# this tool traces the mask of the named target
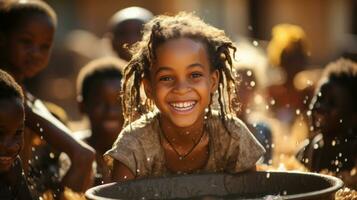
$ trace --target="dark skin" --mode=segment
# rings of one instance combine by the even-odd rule
[[[355,150],[357,143],[356,136],[352,136],[356,132],[351,132],[348,130],[356,130],[357,119],[357,115],[355,111],[355,103],[351,97],[350,91],[338,83],[327,79],[320,87],[319,93],[313,98],[312,123],[315,131],[321,132],[323,136],[324,145],[313,152],[315,160],[311,161],[312,169],[318,171],[325,168],[333,168],[331,165],[331,161],[336,159],[336,156],[340,155],[344,157],[348,158],[349,164],[343,168],[353,168],[357,169],[357,158],[355,155]],[[357,175],[352,176],[349,170],[344,170],[337,173],[338,175],[342,177],[346,185],[352,187],[357,184]],[[344,138],[348,138],[346,143]],[[340,141],[337,144],[336,141]]]
[[[17,190],[15,195],[17,199],[31,199],[30,193],[27,188],[25,184],[21,184],[22,178],[22,168],[20,164],[18,156],[24,143],[24,109],[23,104],[21,99],[16,97],[4,99],[0,100],[0,163],[0,176],[1,182],[6,182],[6,184]],[[21,190],[21,192],[17,191]]]
[[[210,105],[210,97],[217,88],[218,82],[218,71],[212,71],[205,46],[200,42],[185,38],[182,38],[169,41],[163,44],[156,50],[157,54],[157,60],[150,71],[150,77],[144,80],[144,86],[147,96],[153,100],[161,112],[159,119],[161,130],[164,135],[160,140],[164,150],[166,162],[166,167],[173,172],[184,172],[191,173],[204,167],[208,159],[209,139],[208,135],[204,131],[204,121],[205,109]],[[134,174],[123,164],[118,161],[114,161],[113,180],[117,181],[121,181],[135,178]],[[182,104],[189,104],[193,102],[193,106],[188,107],[183,110],[178,109],[173,105]],[[179,158],[184,156],[184,160]]]
[[[20,22],[20,26],[7,33],[1,33],[0,45],[1,51],[0,63],[4,70],[11,74],[22,87],[25,90],[22,84],[25,78],[30,78],[38,73],[47,66],[50,54],[55,28],[50,19],[46,16],[42,14],[35,14],[27,16]],[[84,143],[77,141],[70,135],[70,131],[62,124],[51,115],[47,115],[47,113],[32,103],[34,99],[28,98],[25,105],[26,119],[25,123],[26,127],[43,137],[48,143],[56,149],[65,153],[70,157],[72,164],[68,172],[62,181],[63,185],[68,187],[77,192],[83,192],[90,186],[91,168],[92,163],[95,158],[95,154],[93,149]],[[25,146],[31,145],[30,141],[26,141],[24,149],[32,149]],[[39,131],[41,127],[43,131]]]
[[[109,150],[120,132],[122,128],[123,122],[123,118],[122,111],[120,103],[120,99],[118,99],[120,84],[121,86],[121,79],[108,79],[104,80],[99,80],[94,84],[89,92],[88,97],[84,102],[79,102],[79,106],[82,113],[88,116],[90,121],[92,136],[88,139],[88,143],[96,150],[98,155],[96,160],[99,167],[98,170],[102,169],[101,170],[102,179],[105,183],[110,181],[109,170],[105,164],[102,155],[108,150]]]

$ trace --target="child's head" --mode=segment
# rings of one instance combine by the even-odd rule
[[[335,137],[339,135],[348,134],[352,131],[356,131],[357,125],[357,93],[356,95],[357,87],[357,63],[346,59],[340,59],[328,65],[324,71],[315,95],[312,101],[311,107],[312,109],[312,124],[317,131],[321,131],[326,137]]]
[[[279,24],[274,26],[272,30],[272,38],[268,46],[267,50],[268,56],[270,63],[274,66],[278,66],[283,67],[287,74],[288,78],[303,70],[306,64],[308,55],[307,54],[307,47],[306,36],[304,30],[300,27],[296,25],[288,24]]]
[[[3,68],[10,73],[17,79],[29,78],[35,75],[47,66],[49,58],[55,30],[57,22],[56,15],[52,8],[43,1],[33,0],[7,0],[2,4],[0,6],[0,62]]]
[[[17,156],[20,152],[23,145],[24,140],[23,136],[24,126],[24,108],[23,103],[24,99],[22,91],[20,87],[11,76],[2,70],[0,70],[0,135],[0,173],[8,171]]]
[[[112,43],[112,47],[116,54],[121,58],[127,61],[130,61],[131,56],[128,50],[124,45],[131,45],[140,40],[142,36],[143,25],[150,20],[154,16],[151,12],[143,8],[139,7],[131,7],[120,10],[114,14],[109,23],[109,27],[111,35],[110,35]]]
[[[223,121],[225,114],[232,112],[233,108],[228,99],[224,99],[228,93],[228,98],[235,94],[235,82],[232,71],[232,52],[229,50],[236,50],[232,42],[229,38],[225,36],[224,32],[205,23],[195,15],[186,13],[181,13],[175,16],[160,16],[156,17],[145,25],[143,39],[134,46],[133,51],[133,58],[125,69],[124,75],[125,79],[123,87],[124,96],[123,100],[124,116],[126,122],[130,122],[136,115],[145,113],[154,109],[154,105],[160,110],[162,115],[168,118],[178,126],[183,127],[188,126],[204,116],[206,110],[210,108],[214,92],[218,89],[218,100]],[[146,94],[150,99],[145,99],[139,90],[143,81]]]
[[[121,68],[126,64],[124,61],[113,58],[101,58],[91,62],[81,69],[77,81],[78,100],[81,112],[87,115],[89,118],[93,134],[101,134],[104,140],[108,141],[109,145],[112,144],[120,131],[123,123],[123,118],[119,95],[121,85],[122,73]]]

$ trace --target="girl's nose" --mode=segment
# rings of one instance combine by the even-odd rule
[[[174,90],[174,92],[182,94],[191,91],[191,87],[189,83],[187,81],[183,80],[182,81],[178,80],[175,85]]]

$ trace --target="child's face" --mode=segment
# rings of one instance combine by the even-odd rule
[[[24,112],[22,103],[20,98],[10,98],[8,99],[1,99],[0,102],[0,163],[0,173],[8,171],[13,163],[17,156],[20,152],[23,145],[24,119]]]
[[[189,127],[203,119],[205,113],[205,109],[209,107],[211,94],[216,90],[218,83],[218,71],[211,72],[209,58],[205,46],[200,42],[186,38],[180,38],[167,41],[157,48],[156,53],[157,59],[150,70],[150,80],[146,79],[144,81],[145,89],[147,94],[155,103],[161,112],[162,116],[178,127]]]
[[[110,145],[114,142],[120,131],[122,127],[123,121],[122,109],[121,108],[120,99],[118,98],[121,84],[120,79],[108,79],[100,81],[93,86],[89,94],[83,110],[85,114],[87,114],[90,120],[92,130],[97,134],[101,134],[104,140],[108,141]]]
[[[2,47],[7,51],[4,51],[7,62],[10,66],[14,76],[20,76],[26,78],[32,77],[37,74],[47,66],[50,54],[54,33],[54,27],[49,18],[39,14],[34,14],[28,17],[19,23],[19,25],[6,36],[5,47]]]
[[[344,128],[349,125],[349,119],[352,118],[354,104],[351,99],[351,94],[348,93],[348,90],[333,82],[327,81],[321,85],[319,93],[314,97],[313,102],[312,119],[313,125],[315,130],[320,131],[325,135],[336,136],[339,134],[343,134]]]
[[[143,22],[139,20],[127,20],[116,26],[116,27],[113,34],[114,37],[112,41],[112,45],[113,49],[117,54],[119,57],[127,61],[129,61],[131,57],[131,56],[127,49],[123,47],[124,44],[128,44],[129,46],[133,44],[141,39],[142,35],[141,31],[143,27]]]

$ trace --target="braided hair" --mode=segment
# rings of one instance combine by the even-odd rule
[[[207,47],[207,53],[209,57],[211,71],[217,70],[219,74],[219,83],[217,95],[211,96],[211,103],[208,111],[211,112],[212,102],[216,97],[217,99],[220,112],[219,113],[223,123],[227,114],[234,113],[237,104],[234,102],[237,91],[236,86],[237,86],[233,67],[233,58],[236,48],[231,40],[225,35],[224,31],[216,28],[205,23],[198,17],[191,13],[182,12],[174,16],[161,15],[154,18],[144,25],[143,39],[132,46],[131,51],[133,55],[132,59],[124,69],[124,82],[122,86],[122,100],[124,120],[126,125],[135,119],[136,117],[151,111],[155,108],[154,103],[143,94],[141,86],[142,81],[145,77],[149,79],[150,69],[157,58],[156,49],[165,42],[172,39],[187,38],[201,42]]]

